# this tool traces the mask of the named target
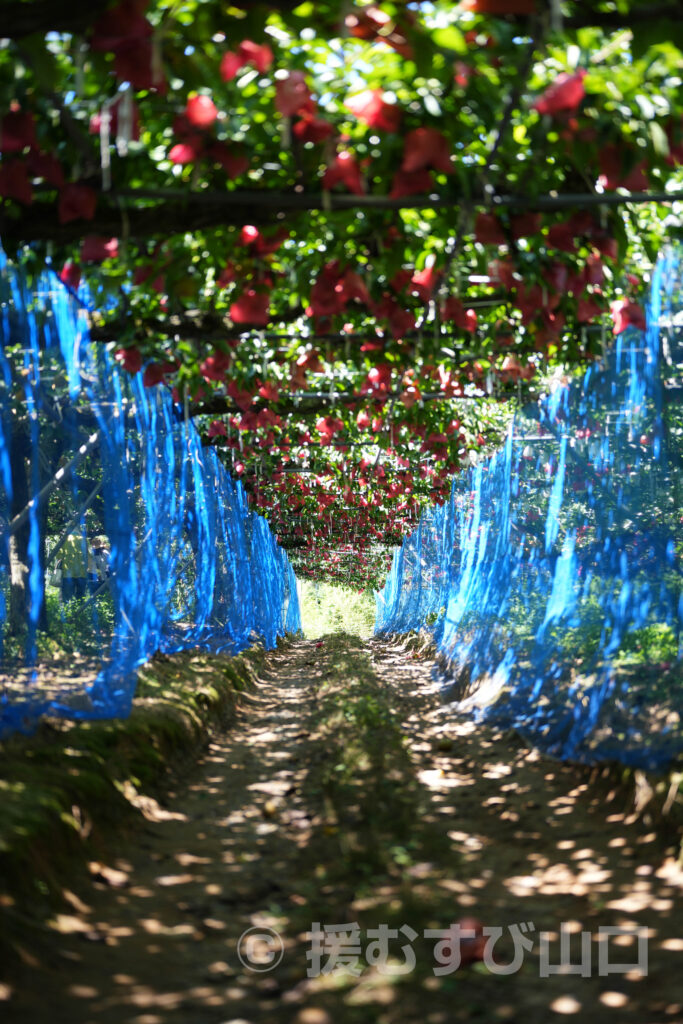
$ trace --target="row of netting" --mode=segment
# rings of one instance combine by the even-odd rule
[[[167,653],[195,647],[237,653],[258,638],[270,649],[280,635],[301,630],[296,579],[286,554],[277,544],[265,520],[249,510],[243,487],[231,479],[212,448],[202,446],[199,434],[164,386],[144,388],[141,373],[132,377],[118,367],[105,346],[89,341],[85,294],[72,295],[50,270],[43,273],[28,287],[22,270],[1,257],[0,279],[0,734],[28,729],[45,713],[84,718],[122,716],[129,711],[135,688],[136,668],[157,651]]]
[[[449,503],[429,511],[396,554],[384,590],[377,597],[376,632],[389,634],[429,628],[433,632],[447,696],[459,711],[518,731],[540,748],[560,758],[584,761],[616,760],[636,766],[658,768],[670,763],[683,747],[681,665],[681,563],[683,532],[680,496],[683,431],[680,373],[683,356],[683,298],[679,255],[671,253],[660,258],[653,279],[645,331],[628,328],[580,380],[560,381],[545,400],[514,418],[502,449],[454,481]]]

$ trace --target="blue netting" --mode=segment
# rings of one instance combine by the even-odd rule
[[[460,709],[519,730],[544,749],[560,757],[585,760],[614,759],[641,766],[662,766],[683,748],[680,666],[682,515],[678,491],[683,443],[683,415],[679,386],[663,387],[679,380],[683,334],[683,299],[679,258],[673,253],[660,260],[654,277],[646,333],[631,328],[617,337],[614,348],[578,382],[560,385],[545,401],[515,418],[503,449],[454,481],[450,502],[425,514],[415,532],[397,552],[383,592],[377,595],[376,632],[402,632],[427,627],[433,630],[451,696]]]
[[[212,448],[203,447],[192,421],[186,421],[165,387],[144,388],[140,373],[132,379],[113,362],[104,347],[90,343],[84,307],[87,297],[73,295],[48,271],[30,292],[17,268],[7,264],[0,250],[0,665],[0,733],[29,728],[44,713],[62,713],[78,718],[121,716],[130,710],[137,666],[157,651],[170,652],[199,646],[214,651],[240,652],[258,637],[271,648],[279,635],[301,629],[296,583],[292,568],[264,519],[249,511],[242,485],[233,482]]]

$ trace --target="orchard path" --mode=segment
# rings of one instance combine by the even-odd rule
[[[475,728],[442,705],[428,666],[397,646],[339,636],[290,644],[271,654],[260,685],[243,699],[235,726],[213,741],[199,763],[167,793],[163,806],[150,799],[143,830],[122,838],[69,896],[72,913],[59,915],[29,950],[0,1014],[8,1024],[279,1024],[503,1022],[538,1024],[562,1020],[649,1024],[683,1020],[681,876],[675,843],[600,782],[574,768],[544,759],[511,736]],[[495,974],[479,963],[435,977],[434,940],[423,937],[425,928],[443,929],[467,916],[504,929],[495,957],[508,964],[514,952],[509,926],[530,923],[533,945],[515,974]],[[409,926],[418,936],[390,941],[392,974],[361,960],[359,976],[346,972],[307,977],[312,922],[360,924],[363,952],[368,928]],[[593,973],[539,976],[539,932],[557,934],[561,921],[592,934]],[[644,978],[635,971],[598,976],[598,926],[647,927],[650,965]],[[272,928],[282,936],[285,954],[271,971],[246,969],[237,956],[238,939],[247,928]],[[636,963],[636,943],[628,934],[609,946],[610,962]],[[259,968],[267,966],[268,948],[256,941],[242,947]],[[397,974],[404,944],[413,948],[415,968]],[[559,961],[558,943],[553,941],[550,963]]]

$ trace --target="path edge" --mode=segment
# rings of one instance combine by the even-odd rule
[[[192,650],[170,655],[156,654],[138,670],[138,685],[129,717],[85,722],[62,719],[45,719],[31,736],[13,735],[0,744],[0,964],[15,960],[24,946],[38,938],[46,919],[63,907],[70,883],[94,862],[105,859],[113,835],[143,827],[150,807],[161,805],[174,777],[184,774],[216,734],[231,727],[243,693],[253,691],[271,653],[258,643],[236,656]],[[287,649],[296,637],[278,638],[277,650]]]

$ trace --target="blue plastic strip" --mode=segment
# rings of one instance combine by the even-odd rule
[[[60,714],[79,719],[127,715],[134,697],[136,668],[157,651],[168,653],[194,647],[237,653],[259,638],[270,649],[283,634],[301,630],[296,580],[285,552],[279,548],[265,520],[251,512],[241,483],[232,481],[213,448],[204,448],[192,422],[184,422],[166,387],[144,388],[141,373],[134,378],[119,369],[103,346],[90,343],[85,310],[91,305],[86,293],[75,296],[49,271],[29,290],[21,270],[7,261],[0,248],[0,672],[10,681],[0,697],[0,734],[31,730],[42,714]],[[58,640],[74,621],[87,636],[87,665],[99,664],[86,684],[73,685],[47,671]],[[93,436],[92,446],[40,501],[36,496]],[[51,551],[71,521],[71,533],[53,562],[62,566],[62,590],[55,589],[54,564],[48,569]],[[9,527],[27,490],[29,514],[20,530]],[[93,542],[105,540],[105,566],[95,564]],[[24,596],[11,586],[12,574],[25,575]]]
[[[683,364],[683,306],[680,256],[670,251],[659,260],[653,280],[645,332],[631,328],[617,337],[614,347],[578,381],[558,387],[549,397],[516,417],[504,449],[454,479],[450,503],[427,513],[396,555],[383,592],[377,595],[377,633],[432,629],[451,693],[463,699],[458,708],[479,718],[515,728],[555,756],[590,761],[612,759],[649,768],[662,768],[683,749],[683,706],[674,663],[680,656],[683,531],[678,486],[682,423],[677,392],[670,391],[664,404],[663,379]]]

